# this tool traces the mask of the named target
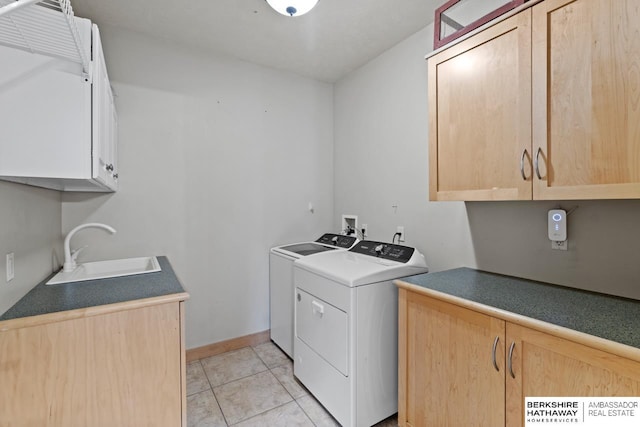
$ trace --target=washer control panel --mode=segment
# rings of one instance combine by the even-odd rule
[[[316,240],[316,242],[334,246],[341,248],[350,248],[357,241],[356,237],[330,233],[327,233],[322,236]]]
[[[374,241],[365,241],[360,242],[350,249],[350,252],[353,252],[403,263],[407,263],[411,258],[415,250],[414,248],[400,245]]]

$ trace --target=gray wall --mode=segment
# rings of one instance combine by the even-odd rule
[[[397,226],[405,226],[406,245],[414,246],[424,253],[431,271],[438,271],[463,265],[474,266],[475,260],[465,206],[462,202],[440,203],[428,203],[427,66],[423,58],[429,46],[433,45],[433,27],[429,26],[336,83],[334,96],[335,180],[334,192],[335,198],[334,225],[339,226],[342,214],[357,214],[359,224],[367,223],[369,239],[391,241]]]
[[[119,122],[119,160],[120,190],[110,195],[64,194],[62,231],[66,233],[77,224],[90,221],[105,222],[119,231],[113,236],[98,230],[85,230],[74,238],[74,246],[92,244],[80,257],[80,261],[147,255],[167,255],[191,297],[187,303],[186,320],[187,347],[190,348],[269,329],[268,249],[276,245],[315,238],[330,229],[333,210],[332,192],[333,180],[333,89],[331,85],[235,60],[213,56],[103,25],[101,29],[110,78],[115,91]],[[308,212],[309,201],[314,205],[314,213]]]
[[[427,70],[424,55],[432,50],[433,27],[429,26],[340,81],[335,88],[335,201],[334,224],[339,224],[343,213],[359,215],[359,222],[368,224],[370,238],[390,242],[397,225],[405,225],[408,245],[416,246],[425,254],[432,271],[464,266],[563,285],[640,299],[640,201],[476,202],[428,202]],[[568,252],[552,250],[547,234],[547,211],[559,206],[568,210],[578,207],[568,218]]]
[[[61,216],[60,192],[23,185],[0,181],[0,314],[4,312],[37,284],[53,272],[53,266],[58,263],[61,252],[61,236],[60,232]],[[6,283],[6,254],[14,252],[14,267],[15,279]]]
[[[496,202],[467,202],[467,209],[478,268],[495,272],[632,298],[640,299],[640,200],[622,201]],[[547,211],[558,207],[568,210],[578,207],[568,217],[568,251],[551,250],[551,244],[547,236]]]

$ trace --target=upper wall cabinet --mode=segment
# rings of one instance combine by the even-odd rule
[[[117,151],[117,119],[112,92],[107,74],[98,28],[88,20],[71,16],[68,26],[52,23],[65,12],[51,9],[37,4],[0,18],[0,56],[3,70],[0,77],[0,179],[64,191],[116,191],[118,184]],[[75,47],[71,49],[55,40],[59,33],[66,33],[73,27]],[[15,26],[17,34],[24,35],[26,48],[13,41],[13,37],[2,32]],[[74,62],[70,53],[75,48],[84,61]],[[33,39],[29,37],[28,31],[36,33]],[[29,17],[28,13],[37,13],[37,17]],[[51,46],[42,47],[43,41]]]
[[[640,6],[636,0],[545,0],[429,58],[430,200],[544,200],[640,198],[640,38],[635,35],[640,29]]]
[[[640,3],[636,0],[546,0],[533,8],[533,156],[537,158],[540,177],[534,177],[534,197],[540,199],[595,199],[640,198]]]
[[[526,10],[428,59],[430,154],[430,199],[435,200],[504,200],[531,199],[532,191],[530,177],[523,179],[517,167],[518,159],[531,153],[531,28],[530,10]]]

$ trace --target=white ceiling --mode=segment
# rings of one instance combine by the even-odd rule
[[[320,0],[317,6],[306,15],[291,18],[280,15],[271,9],[265,0],[71,0],[75,15],[88,18],[99,25],[108,24],[252,62],[329,82],[335,81],[434,21],[434,10],[446,0]],[[429,51],[431,46],[425,46],[425,54]]]

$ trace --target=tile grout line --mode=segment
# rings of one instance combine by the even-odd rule
[[[274,369],[279,367],[286,366],[289,360],[287,356],[287,361],[284,363],[270,367],[266,363],[255,349],[251,347],[261,361],[267,366],[268,370],[285,391],[292,399],[292,400],[283,404],[270,409],[263,412],[252,417],[247,419],[248,420],[256,417],[277,408],[281,407],[290,403],[293,401],[311,423],[314,427],[318,427],[317,426],[306,411],[302,408],[295,398],[289,391],[285,386],[272,371]]]
[[[270,370],[276,367],[282,366],[285,364],[281,364],[271,367],[269,367],[269,365],[267,363],[260,355],[255,349],[256,348],[252,347],[251,348],[254,352],[260,361]],[[288,358],[283,352],[283,356]],[[281,351],[279,348],[278,351]]]
[[[274,374],[273,374],[272,370],[279,367],[286,366],[286,364],[282,364],[284,365],[273,366],[275,367],[269,369],[269,370],[276,379],[285,390],[292,398],[295,402],[297,398],[291,394],[291,393],[287,388],[283,382]],[[306,394],[299,397],[302,397],[308,395],[308,393]],[[295,381],[295,377],[292,375],[293,380]]]
[[[191,361],[187,364],[187,368],[189,364],[190,365],[194,364],[197,362],[200,366],[201,367],[207,381],[209,391],[210,390],[212,390],[209,380],[203,367],[201,363],[200,364],[200,359],[199,359]],[[194,395],[199,394],[205,391],[207,391],[207,389],[203,389],[195,392],[190,393],[192,394],[186,394],[187,398]],[[188,381],[187,383],[187,389],[188,387]]]
[[[204,371],[211,388],[219,387],[225,385],[232,383],[239,380],[248,378],[254,375],[265,372],[271,370],[262,360],[256,353],[256,355],[262,364],[266,369],[241,377],[235,378],[232,380],[219,384],[215,386],[212,386],[211,382],[206,374],[206,369],[203,368]],[[226,354],[235,351],[241,350],[245,348],[252,348],[251,346],[247,346],[237,350],[233,350],[229,352],[223,353],[221,354]],[[204,360],[210,358],[198,359],[198,361]],[[221,355],[209,356],[212,357],[216,357]]]
[[[261,371],[255,372],[251,374],[236,378],[227,382],[219,384],[215,386],[211,386],[212,389],[218,387],[219,387],[233,383],[237,381],[245,379],[255,375],[270,371],[269,368],[265,368],[267,369]],[[206,372],[205,370],[205,374],[206,376]]]
[[[286,359],[284,363],[276,365],[272,367],[269,367],[266,363],[254,349],[254,351],[267,367],[268,369],[280,384],[285,390],[292,398],[295,402],[296,401],[296,397],[294,397],[284,384],[283,382],[278,379],[278,378],[272,371],[277,368],[287,366],[287,362],[291,361],[292,365],[294,361],[287,356],[286,356],[283,351],[273,344],[277,349],[277,350],[281,352]],[[292,376],[295,382],[295,377]]]
[[[285,391],[291,398],[292,400],[285,402],[284,403],[271,408],[254,415],[248,418],[244,418],[233,424],[227,423],[227,426],[235,425],[253,418],[264,414],[272,410],[280,407],[295,401],[295,400],[282,384],[279,381],[276,376],[272,373],[270,369],[265,370],[267,371],[262,371],[258,373],[245,377],[243,378],[249,378],[249,377],[267,372],[278,382]],[[233,382],[233,381],[226,383],[229,384]],[[226,423],[226,417],[225,420]]]
[[[225,425],[232,426],[263,415],[273,410],[284,406],[294,402],[313,426],[317,427],[318,425],[311,417],[309,413],[302,407],[298,400],[307,397],[315,399],[309,392],[297,398],[289,391],[285,385],[273,372],[274,369],[281,368],[286,368],[290,359],[282,353],[285,358],[284,362],[270,367],[253,346],[250,345],[242,348],[250,348],[254,354],[262,364],[265,369],[261,371],[226,382],[213,386],[202,361],[209,358],[198,359],[192,363],[198,362],[205,375],[209,388],[213,395],[224,421]],[[214,391],[214,387],[219,387],[260,374],[267,371],[285,391],[291,400],[282,404],[269,409],[254,415],[248,418],[240,420],[233,424],[229,424],[228,420],[221,408],[218,398]],[[192,396],[207,391],[206,389],[189,395]],[[232,350],[237,352],[242,349]],[[292,378],[295,382],[295,377]],[[217,355],[210,357],[216,357]]]
[[[310,421],[313,425],[317,427],[317,425],[310,416],[299,403],[298,400],[305,397],[309,397],[319,404],[324,412],[329,416],[331,420],[340,425],[335,419],[320,403],[302,383],[301,386],[306,390],[306,394],[298,398],[294,397],[273,372],[271,373],[293,399]],[[278,367],[286,366],[286,362],[268,369],[271,371]],[[286,355],[287,359],[293,363],[293,360],[289,359]],[[292,377],[295,382],[295,376],[292,376]]]
[[[288,364],[283,362],[283,364],[275,366],[271,368],[268,368],[271,373],[285,390],[292,398],[292,400],[304,414],[314,427],[318,427],[318,426],[304,408],[300,405],[298,401],[289,391],[284,385],[272,371],[272,369],[279,367],[285,366]],[[309,392],[301,397],[311,396]],[[293,364],[293,361],[287,357],[287,361],[290,360]],[[256,353],[261,360],[262,360],[257,352]],[[254,351],[255,353],[255,348]],[[295,376],[294,379],[295,381]],[[286,402],[289,403],[291,402]],[[269,411],[264,411],[267,412]]]
[[[207,380],[210,389],[216,403],[222,415],[224,421],[227,426],[229,426],[229,424],[225,415],[216,396],[212,386],[211,381],[208,376],[206,370],[202,364],[201,359],[198,359],[198,362],[201,366]]]
[[[280,408],[293,402],[297,404],[297,403],[294,398],[292,401],[289,401],[257,414],[245,419],[243,419],[234,424],[230,425],[228,425],[229,427],[234,426],[243,422],[256,418],[269,412],[276,409]],[[305,412],[305,417],[306,415],[308,419],[309,418],[307,414]],[[310,420],[312,423],[313,425],[313,421]]]
[[[296,400],[295,399],[273,373],[270,368],[255,350],[252,346],[247,346],[233,351],[238,351],[244,348],[250,348],[259,361],[260,361],[265,368],[264,370],[229,381],[215,386],[218,387],[226,385],[261,373],[268,372],[281,386],[290,397],[292,400],[285,403],[286,404]],[[200,363],[208,383],[211,391],[214,396],[217,405],[224,419],[226,425],[230,426],[229,422],[222,409],[215,393],[214,388],[201,361],[202,359],[196,360]],[[234,425],[252,418],[256,416],[261,415],[273,409],[272,407],[271,409],[264,411],[249,418],[241,420],[234,424]],[[284,366],[284,364],[275,366],[274,367]],[[276,408],[283,405],[281,405],[274,407]],[[307,417],[309,416],[305,413]],[[215,357],[217,356],[210,356]]]
[[[307,412],[299,403],[296,398],[294,400],[296,403],[311,422],[312,423],[314,427],[318,427],[318,425],[316,423]],[[303,397],[305,397],[304,395]]]

